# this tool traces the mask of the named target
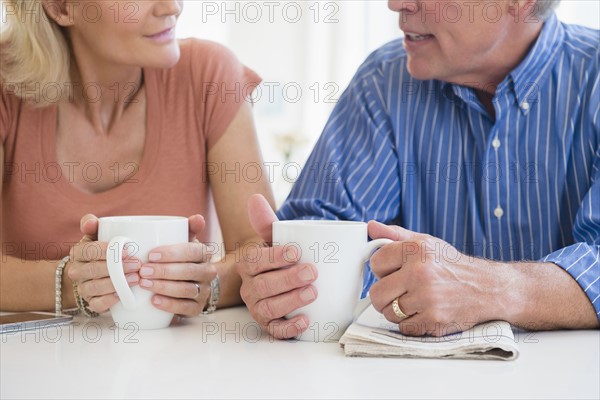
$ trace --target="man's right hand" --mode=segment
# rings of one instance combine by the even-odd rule
[[[308,328],[309,322],[306,316],[300,315],[290,319],[284,319],[286,315],[305,305],[312,303],[317,297],[317,289],[311,284],[317,279],[317,271],[314,265],[297,263],[299,257],[295,248],[290,246],[262,247],[258,254],[248,254],[238,265],[238,272],[242,279],[240,294],[254,319],[272,336],[279,339],[285,339],[297,336]],[[263,240],[270,245],[272,241],[272,223],[278,220],[267,200],[262,195],[253,195],[248,202],[249,219],[254,229]]]

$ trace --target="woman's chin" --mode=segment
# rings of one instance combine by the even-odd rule
[[[166,68],[170,68],[177,64],[180,58],[180,51],[179,44],[177,43],[173,46],[169,46],[173,48],[171,48],[156,52],[153,56],[151,61],[145,66],[147,67],[163,69]]]

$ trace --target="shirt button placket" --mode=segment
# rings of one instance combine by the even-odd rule
[[[498,150],[501,146],[501,142],[499,138],[496,136],[492,141],[492,146],[494,150],[496,162],[498,162]],[[501,206],[497,204],[497,206],[493,211],[494,216],[498,219],[501,219],[504,214],[504,212]]]

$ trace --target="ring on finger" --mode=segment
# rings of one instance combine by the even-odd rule
[[[198,282],[194,282],[194,284],[196,288],[196,294],[193,298],[193,299],[197,299],[199,297],[201,288],[200,284]]]
[[[396,316],[402,320],[408,317],[401,309],[398,303],[399,299],[399,297],[397,297],[392,303],[392,309]]]

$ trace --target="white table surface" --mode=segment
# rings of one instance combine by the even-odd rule
[[[76,317],[74,325],[0,335],[0,398],[339,398],[600,398],[600,331],[573,331],[522,333],[517,336],[521,357],[513,362],[452,360],[345,358],[338,344],[277,341],[260,331],[245,308],[234,308],[180,322],[169,328],[155,331],[117,331],[111,329],[112,319],[107,315],[94,319]]]

